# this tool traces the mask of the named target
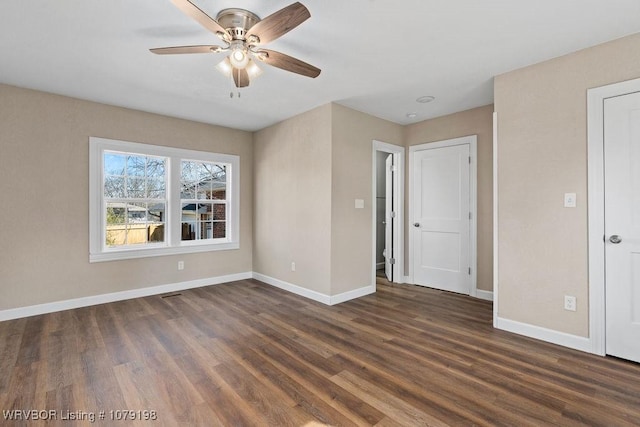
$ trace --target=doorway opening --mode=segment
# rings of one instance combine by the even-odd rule
[[[372,235],[373,248],[372,255],[372,285],[375,285],[377,274],[383,275],[391,282],[404,283],[404,165],[405,149],[402,147],[374,140],[372,158],[373,181],[372,196],[372,216],[373,220]]]

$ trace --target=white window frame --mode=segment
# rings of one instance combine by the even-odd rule
[[[239,249],[239,233],[240,161],[239,156],[191,150],[94,137],[89,137],[89,227],[90,247],[89,262],[98,262],[191,253]],[[105,243],[105,202],[103,193],[104,171],[103,159],[105,150],[144,155],[166,157],[167,191],[166,197],[165,240],[161,245],[155,244],[143,247],[107,247]],[[207,239],[196,241],[181,241],[181,230],[180,168],[182,160],[221,163],[227,165],[227,236],[223,239]]]

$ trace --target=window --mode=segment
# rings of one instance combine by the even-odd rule
[[[235,156],[97,138],[91,137],[90,142],[90,262],[207,251],[239,248],[239,157]]]
[[[190,161],[181,161],[181,216],[182,220],[181,237],[183,241],[211,239],[223,239],[227,236],[226,223],[226,166],[222,164],[206,162]]]

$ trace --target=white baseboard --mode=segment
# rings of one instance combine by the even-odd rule
[[[330,296],[295,285],[269,276],[254,272],[253,274],[253,278],[273,286],[284,290],[324,304],[331,305],[331,300]]]
[[[354,299],[362,297],[376,292],[376,285],[369,285],[354,290],[331,296],[330,297],[330,305],[334,305]]]
[[[536,326],[502,318],[498,316],[494,326],[499,329],[533,338],[574,349],[590,353],[593,353],[593,346],[591,340],[588,338],[565,333]]]
[[[327,305],[334,305],[367,295],[375,293],[376,289],[375,285],[369,285],[347,292],[331,296],[315,291],[287,282],[255,272],[253,274],[253,278],[273,286]]]
[[[83,307],[148,296],[219,284],[229,282],[253,278],[252,272],[241,273],[228,275],[175,283],[141,288],[111,293],[72,299],[5,310],[0,310],[0,321],[15,319],[54,312]]]
[[[476,290],[476,294],[475,296],[476,298],[485,300],[489,301],[493,301],[493,293],[492,291],[478,290],[480,289]]]

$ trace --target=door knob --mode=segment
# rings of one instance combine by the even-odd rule
[[[421,224],[417,222],[413,224],[415,228],[416,227],[419,227],[420,225]]]
[[[609,239],[610,242],[614,244],[618,244],[621,243],[622,240],[620,236],[618,235],[612,235]]]

